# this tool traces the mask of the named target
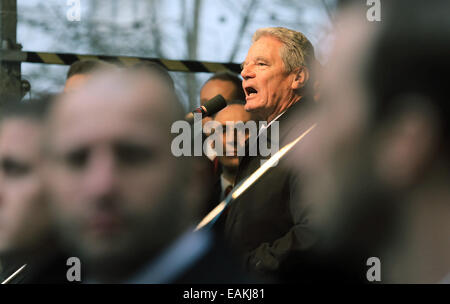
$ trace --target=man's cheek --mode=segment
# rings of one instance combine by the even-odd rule
[[[77,193],[80,192],[81,182],[82,178],[79,177],[73,173],[69,172],[68,170],[63,168],[57,167],[52,170],[47,172],[45,176],[45,184],[47,189],[51,195],[56,197],[63,196],[69,196],[73,193]]]
[[[129,197],[134,198],[140,201],[147,199],[148,200],[153,200],[154,198],[159,196],[161,192],[165,192],[163,190],[171,185],[169,177],[167,178],[168,172],[167,174],[168,169],[161,169],[159,174],[152,172],[152,174],[143,174],[141,178],[132,178],[126,179],[126,181],[120,189],[121,193],[117,193],[117,195],[123,195]]]

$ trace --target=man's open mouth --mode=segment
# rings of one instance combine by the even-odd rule
[[[252,96],[256,94],[257,94],[257,90],[252,87],[246,87],[245,90],[247,96]]]

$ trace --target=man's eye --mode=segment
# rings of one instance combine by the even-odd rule
[[[81,150],[76,150],[69,153],[68,153],[64,159],[66,164],[70,167],[74,169],[80,169],[86,166],[86,164],[88,160],[89,152],[85,149],[79,149]]]
[[[15,177],[23,176],[27,174],[31,171],[31,167],[29,165],[18,162],[10,159],[5,159],[7,160],[2,161],[1,166],[3,171],[6,176]]]
[[[115,152],[118,162],[125,165],[139,165],[151,160],[154,154],[150,148],[138,145],[130,144],[120,144],[115,147]]]
[[[257,65],[260,66],[267,66],[267,63],[263,62],[258,62]]]
[[[11,160],[6,160],[2,162],[2,169],[7,176],[16,177],[25,175],[29,173],[31,169],[30,166]]]

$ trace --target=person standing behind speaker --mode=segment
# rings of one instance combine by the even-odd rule
[[[242,81],[239,76],[233,73],[226,71],[216,73],[207,80],[202,87],[200,91],[200,104],[202,105],[209,100],[219,94],[222,95],[227,102],[234,100],[238,100],[245,101],[245,96],[244,92],[242,88]],[[221,171],[220,165],[215,153],[210,146],[205,155],[213,162],[213,172],[217,175],[219,175]],[[202,126],[207,122],[212,120],[212,117],[206,117],[202,119]],[[205,134],[206,137],[211,134]]]
[[[222,154],[216,157],[221,169],[220,173],[216,180],[214,187],[213,195],[209,204],[208,212],[210,211],[220,203],[231,191],[235,185],[235,181],[239,165],[239,159],[238,150],[245,147],[245,142],[249,136],[249,129],[239,128],[237,124],[241,123],[246,124],[247,122],[252,120],[252,115],[244,109],[245,101],[233,100],[228,102],[227,106],[213,116],[213,120],[221,126],[222,132],[220,139],[222,146]],[[227,151],[231,152],[231,155],[227,155]],[[227,133],[229,133],[229,137],[227,140]]]
[[[238,75],[227,71],[222,71],[214,74],[204,83],[200,91],[200,104],[203,105],[209,100],[219,94],[222,95],[227,102],[227,104],[233,101],[241,101],[245,104],[245,95],[242,86],[242,80]],[[220,200],[221,188],[221,181],[220,177],[222,173],[222,167],[212,146],[206,146],[205,157],[211,161],[210,165],[211,177],[210,179],[214,181],[212,184],[211,192],[206,201],[204,215],[205,215],[215,207]],[[202,125],[204,126],[206,122],[212,121],[214,117],[206,117],[202,119]],[[203,133],[204,139],[211,134]]]
[[[234,100],[238,100],[245,101],[245,96],[244,92],[242,88],[242,81],[237,74],[226,71],[216,73],[207,80],[203,85],[200,91],[200,105],[204,105],[204,103],[219,94],[223,96],[227,102]],[[202,122],[203,124],[213,119],[209,117],[205,117]]]

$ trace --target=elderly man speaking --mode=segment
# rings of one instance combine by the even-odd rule
[[[247,145],[261,146],[259,142],[265,140],[272,145],[276,142],[281,148],[295,139],[309,128],[312,124],[306,113],[313,102],[312,96],[309,92],[309,85],[311,81],[310,66],[314,60],[314,48],[308,39],[301,33],[289,29],[277,27],[258,29],[253,37],[253,43],[242,66],[243,87],[246,95],[245,109],[255,115],[257,119],[269,123],[258,131],[257,140],[248,140]],[[300,181],[298,172],[284,166],[286,159],[282,159],[277,166],[272,168],[243,194],[230,205],[225,219],[225,235],[236,250],[242,254],[246,269],[265,275],[278,275],[280,263],[293,252],[301,252],[312,245],[314,239],[308,228],[307,205],[297,199]],[[248,177],[261,165],[262,156],[259,150],[256,156],[246,155],[241,159],[236,184]],[[276,124],[280,132],[272,132]],[[297,144],[296,149],[301,148],[301,144]],[[246,152],[252,149],[248,146]]]

